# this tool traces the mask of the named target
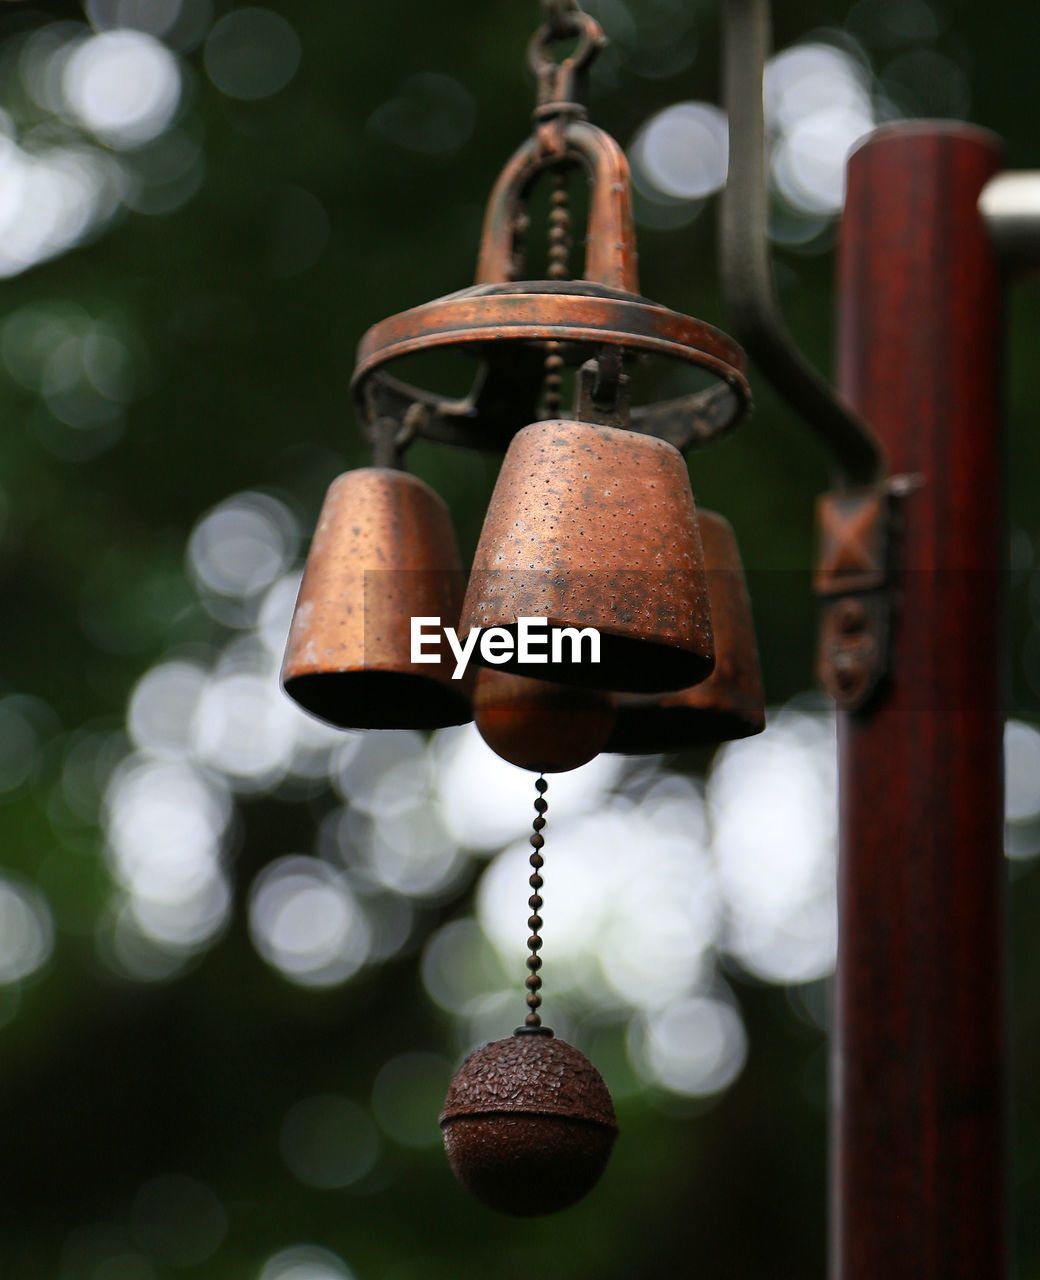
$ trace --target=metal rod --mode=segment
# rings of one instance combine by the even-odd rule
[[[865,485],[878,481],[885,471],[883,452],[872,430],[849,406],[843,403],[828,382],[806,361],[785,328],[774,289],[767,232],[767,187],[765,177],[765,134],[762,91],[763,72],[771,41],[770,5],[767,0],[726,0],[724,11],[724,96],[729,119],[730,151],[728,179],[722,195],[720,217],[720,267],[725,307],[732,327],[753,362],[833,452],[840,484]]]
[[[885,127],[852,156],[840,262],[840,387],[877,429],[894,470],[922,480],[903,500],[891,687],[870,711],[839,715],[840,801],[839,942],[832,1052],[831,1280],[997,1280],[1007,1274],[1004,1132],[1004,1035],[999,413],[1000,272],[977,206],[979,192],[1000,166],[1001,148],[993,136],[969,126],[924,124]]]
[[[1040,265],[1040,172],[1029,171],[999,173],[985,185],[980,197],[979,206],[997,252],[1008,266],[1026,268]]]

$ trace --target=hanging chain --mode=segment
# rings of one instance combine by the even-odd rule
[[[558,169],[553,172],[554,183],[549,220],[548,278],[554,280],[568,279],[570,275],[569,263],[571,247],[571,220],[566,171]],[[544,413],[546,418],[558,417],[561,408],[562,370],[564,363],[560,342],[548,342],[545,363],[544,396]]]
[[[571,223],[567,177],[566,171],[558,169],[553,172],[554,183],[549,220],[549,238],[548,275],[550,279],[569,279],[569,264],[571,245]]]
[[[530,864],[533,870],[529,883],[533,891],[528,901],[532,914],[527,921],[532,934],[528,940],[529,956],[526,963],[530,972],[525,984],[528,991],[526,1001],[529,1011],[525,1019],[525,1029],[532,1031],[544,1031],[538,1010],[542,1002],[540,991],[543,982],[539,974],[542,964],[539,952],[542,946],[540,932],[543,922],[540,912],[543,905],[541,892],[544,882],[541,873],[544,863],[541,851],[545,843],[542,831],[546,824],[545,814],[549,805],[544,797],[548,784],[543,775],[534,783],[538,794],[534,802],[536,814],[532,824],[533,830],[530,840],[533,851],[530,857]]]
[[[582,10],[576,0],[543,0],[543,21],[535,33],[528,50],[528,63],[538,85],[535,117],[538,122],[563,116],[583,118],[589,68],[598,53],[606,45],[606,38],[599,24]],[[567,44],[576,38],[575,47],[561,59],[555,46]]]

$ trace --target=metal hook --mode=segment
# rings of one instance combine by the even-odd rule
[[[804,357],[785,327],[774,289],[767,232],[767,196],[765,178],[765,132],[763,110],[763,74],[771,38],[770,3],[766,0],[726,0],[724,7],[724,93],[729,122],[730,147],[728,180],[722,194],[720,225],[720,263],[724,304],[737,338],[779,393],[823,440],[834,457],[842,485],[869,485],[880,481],[886,470],[882,448],[872,429],[838,395],[835,390]]]
[[[588,69],[596,56],[608,42],[599,24],[574,4],[572,9],[562,6],[565,15],[556,19],[564,25],[555,29],[547,10],[547,20],[534,34],[528,49],[528,64],[536,79],[538,88],[536,118],[542,118],[568,110],[572,113],[583,106]],[[548,53],[549,46],[563,38],[577,36],[577,47],[558,64]]]

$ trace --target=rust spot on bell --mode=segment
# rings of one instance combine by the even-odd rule
[[[440,663],[422,665],[411,660],[411,621],[413,617],[457,618],[463,592],[463,578],[449,511],[437,494],[419,479],[401,471],[371,467],[344,473],[330,485],[318,522],[291,625],[282,671],[283,688],[301,707],[321,719],[342,728],[431,728],[467,722],[473,717],[469,699],[473,679],[453,680],[454,662],[444,646]]]
[[[734,530],[720,515],[701,509],[698,514],[711,607],[716,659],[714,671],[704,682],[678,692],[653,695],[621,693],[616,696],[616,723],[603,750],[625,754],[658,753],[714,744],[758,734],[765,726],[764,696],[749,597]]]
[[[600,662],[551,661],[539,670],[539,677],[597,688],[655,692],[685,687],[708,676],[714,663],[710,607],[694,504],[683,456],[667,442],[629,431],[570,420],[549,420],[530,425],[514,436],[504,460],[481,534],[463,608],[461,628],[501,626],[515,634],[519,617],[545,617],[553,626],[598,629],[601,639]],[[514,657],[503,669],[521,670]]]
[[[615,714],[612,696],[602,691],[564,685],[487,668],[478,674],[474,698],[475,721],[483,739],[498,755],[521,768],[540,773],[565,772],[585,764],[603,750],[614,726]]]
[[[475,1197],[496,1210],[520,1217],[554,1213],[575,1203],[595,1185],[604,1170],[618,1130],[611,1096],[599,1072],[581,1052],[550,1034],[517,1035],[485,1045],[467,1059],[452,1080],[440,1119],[449,1161],[458,1179]]]

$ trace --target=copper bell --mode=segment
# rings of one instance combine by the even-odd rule
[[[282,670],[283,688],[304,710],[340,728],[433,728],[471,721],[471,680],[453,680],[454,660],[446,650],[430,645],[427,651],[439,658],[431,664],[412,661],[412,618],[455,619],[459,613],[464,581],[448,507],[425,482],[400,470],[372,466],[343,474],[333,482],[323,504],[296,605]]]
[[[462,613],[461,630],[500,626],[515,636],[520,617],[544,618],[552,628],[595,628],[600,634],[600,662],[571,661],[571,647],[561,645],[559,659],[537,667],[537,677],[599,688],[652,692],[681,688],[707,677],[714,663],[709,601],[699,532],[686,466],[680,451],[663,440],[614,427],[557,419],[532,424],[516,434],[505,456],[479,540]],[[536,674],[515,655],[501,669]]]
[[[677,692],[651,696],[623,693],[616,696],[616,723],[604,751],[633,754],[668,752],[746,737],[761,732],[765,725],[764,696],[749,597],[734,531],[728,522],[717,514],[700,509],[699,520],[710,597],[716,659],[714,671],[704,682]]]

